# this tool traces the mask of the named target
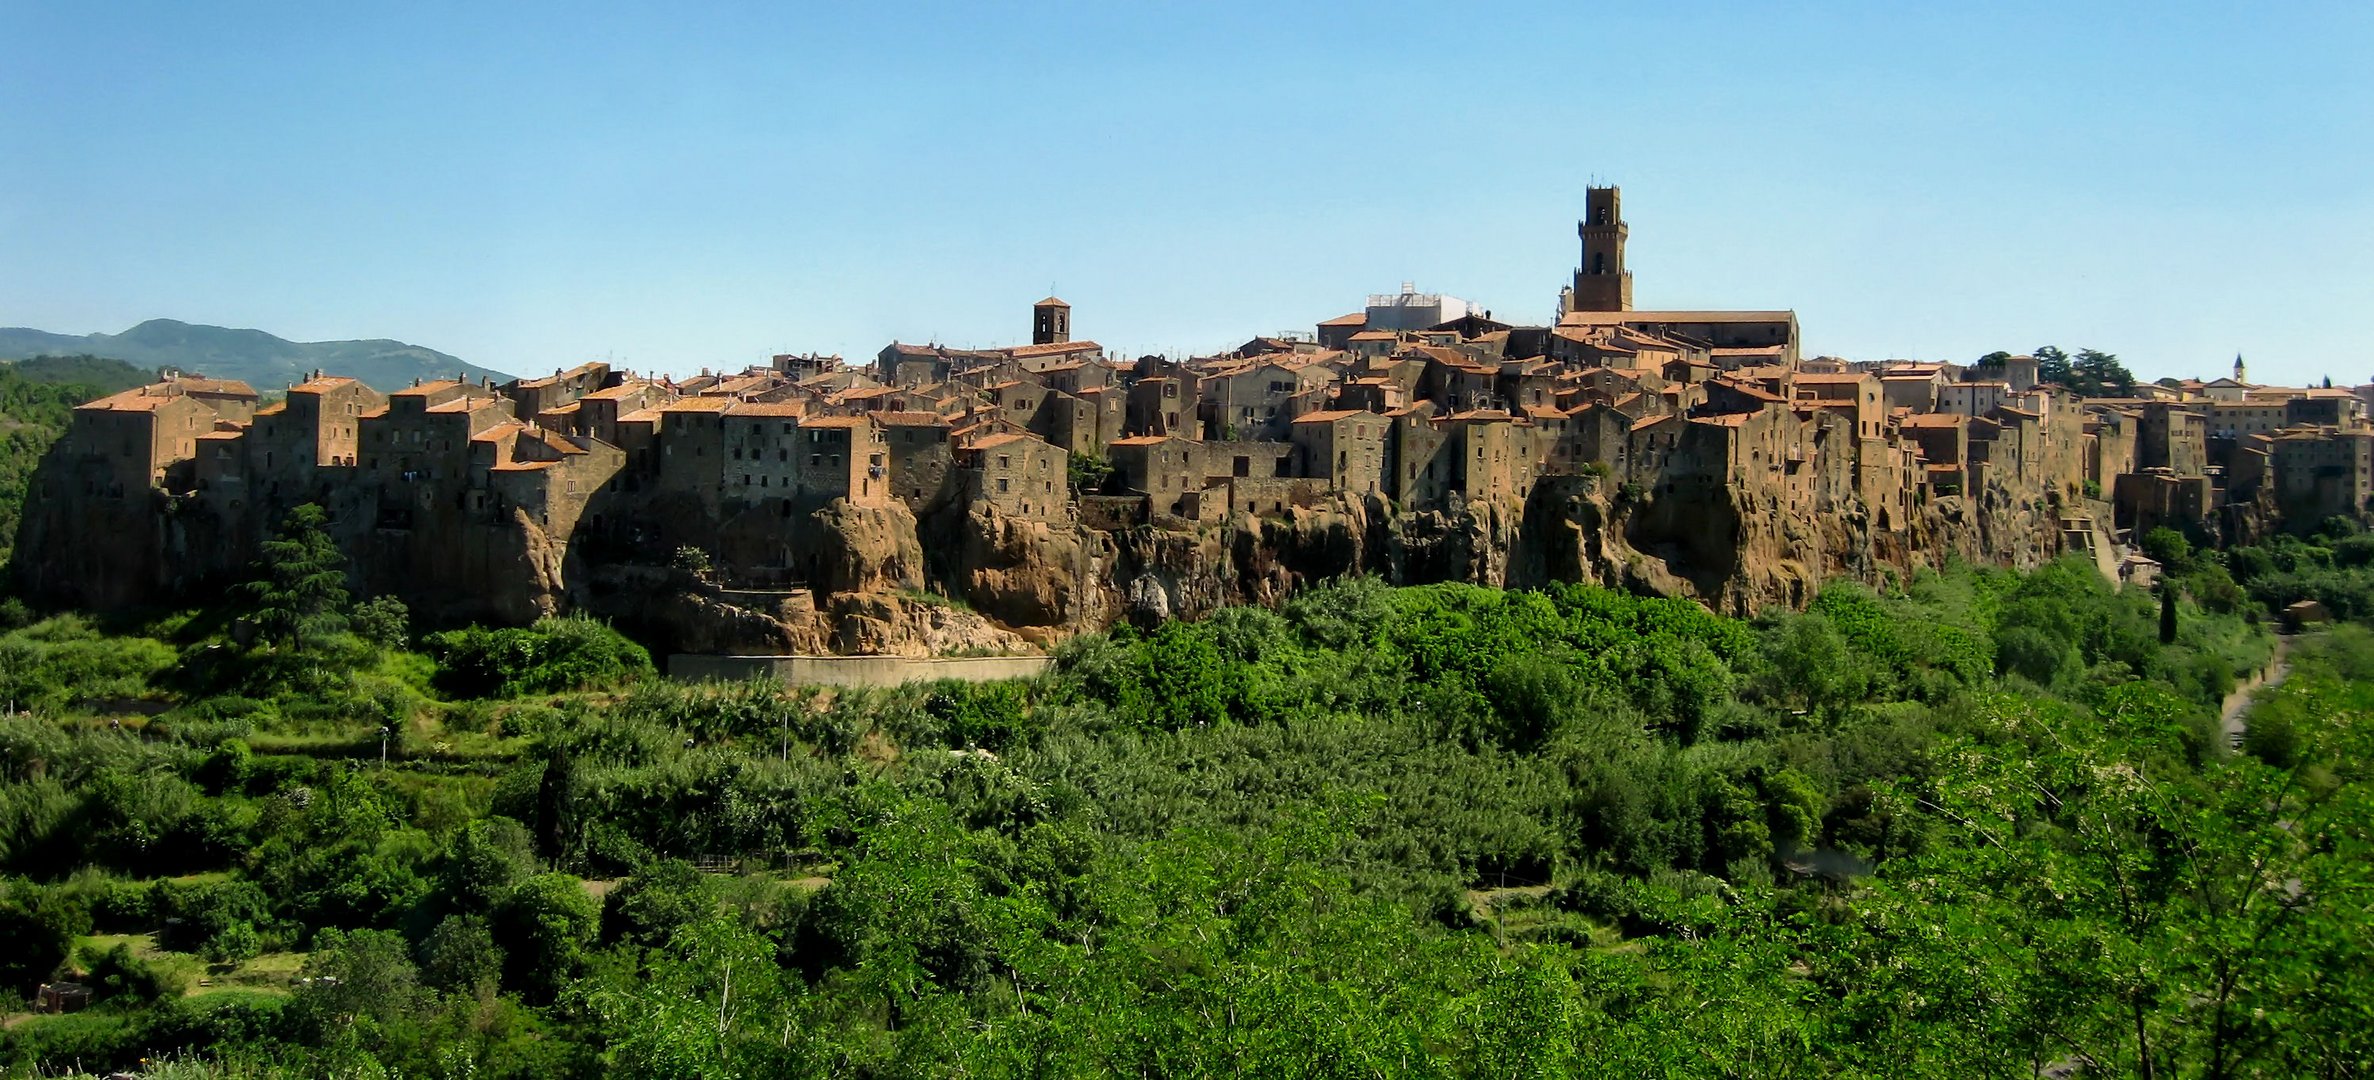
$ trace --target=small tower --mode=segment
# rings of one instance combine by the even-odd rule
[[[1032,344],[1037,345],[1068,343],[1071,339],[1069,325],[1070,305],[1061,299],[1051,296],[1036,303],[1034,309]]]
[[[2238,383],[2247,383],[2246,368],[2242,355],[2238,353],[2233,366],[2233,380]]]
[[[1620,187],[1593,187],[1587,190],[1585,219],[1577,223],[1583,257],[1575,273],[1567,311],[1628,311],[1633,309],[1631,274],[1625,269],[1624,250],[1629,230],[1620,213]]]

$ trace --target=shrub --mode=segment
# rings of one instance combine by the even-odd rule
[[[184,982],[175,971],[139,958],[127,944],[119,943],[106,951],[85,957],[86,974],[84,980],[91,988],[95,999],[144,1004],[165,998],[179,996],[184,988]]]
[[[572,617],[542,619],[529,628],[490,629],[475,627],[429,635],[424,644],[441,666],[437,684],[448,693],[466,697],[498,697],[611,687],[650,675],[654,670],[648,651],[606,625],[588,618]]]
[[[394,596],[383,596],[366,601],[356,606],[349,617],[349,626],[355,635],[382,648],[399,649],[405,646],[410,637],[410,618],[408,608]]]

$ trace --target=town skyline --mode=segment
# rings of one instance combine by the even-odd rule
[[[1596,180],[1628,187],[1634,221],[1659,237],[1635,253],[1649,305],[1789,307],[1804,320],[1808,349],[1855,359],[1962,360],[2049,343],[2114,351],[2145,377],[2212,376],[2241,351],[2270,382],[2365,381],[2374,359],[2336,320],[2374,290],[2374,197],[2366,189],[2374,95],[2357,57],[2374,37],[2374,14],[2339,3],[2240,13],[2205,7],[1782,16],[1730,6],[1646,14],[1518,7],[1463,14],[1453,35],[1409,9],[1122,11],[709,12],[696,17],[632,11],[194,12],[138,2],[0,12],[0,33],[41,45],[0,78],[0,135],[37,162],[0,192],[0,231],[18,257],[0,269],[0,323],[74,333],[117,331],[154,316],[264,329],[295,340],[395,337],[524,374],[606,357],[638,369],[688,373],[792,349],[863,355],[893,339],[994,347],[1023,339],[1012,307],[1053,287],[1117,349],[1185,355],[1334,315],[1403,282],[1472,299],[1517,322],[1546,322],[1583,190]],[[1598,71],[1586,57],[1622,40],[1660,41],[1660,62]]]

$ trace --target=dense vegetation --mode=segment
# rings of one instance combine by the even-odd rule
[[[65,429],[74,407],[87,401],[149,382],[149,373],[119,361],[87,356],[46,356],[0,364],[0,570],[4,570],[14,545],[29,483],[38,462]]]
[[[1885,593],[1833,585],[1805,613],[1740,622],[1682,603],[1573,587],[1537,592],[1342,581],[1286,604],[1074,641],[1042,680],[863,692],[655,682],[641,649],[584,620],[413,636],[399,604],[348,598],[314,520],[298,514],[232,607],[112,630],[60,615],[0,636],[0,692],[27,711],[0,723],[0,978],[12,996],[70,974],[99,999],[78,1014],[12,1018],[0,1032],[0,1069],[62,1071],[150,1064],[159,1075],[1895,1075],[2360,1075],[2371,1051],[2365,714],[2374,707],[2374,634],[2349,625],[2306,639],[2237,753],[2218,732],[2219,699],[2271,658],[2246,594],[2208,596],[2220,557],[2185,551],[2171,626],[2149,592],[2115,591],[2085,564],[1921,576]]]

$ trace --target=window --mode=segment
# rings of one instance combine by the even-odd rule
[[[1009,492],[1009,479],[1000,476],[997,481],[997,491],[1001,494]]]
[[[998,455],[998,468],[1001,470],[1006,470],[1011,468],[1011,462],[1010,455]]]

